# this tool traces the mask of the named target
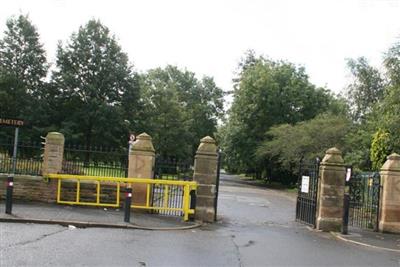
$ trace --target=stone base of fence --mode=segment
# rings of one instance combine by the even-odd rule
[[[57,181],[45,181],[42,177],[36,176],[32,176],[16,175],[14,178],[13,200],[29,201],[33,201],[51,203],[55,203],[56,201]],[[5,175],[0,176],[0,199],[5,199],[6,189],[6,182],[7,176]]]
[[[53,203],[57,203],[57,180],[53,179],[47,180],[39,176],[21,176],[17,175],[14,179],[14,187],[13,200],[18,201]],[[82,181],[80,185],[81,196],[81,200],[91,202],[96,202],[96,184],[89,181],[86,182]],[[116,197],[115,183],[108,184],[106,183],[102,183],[101,188],[101,202],[111,203],[115,203]],[[62,200],[73,201],[76,199],[76,182],[70,181],[64,181],[62,187]],[[0,199],[5,199],[6,189],[6,183],[7,175],[0,175]],[[120,204],[121,208],[125,197],[125,188],[121,186],[120,196]]]

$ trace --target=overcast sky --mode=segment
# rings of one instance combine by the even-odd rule
[[[340,92],[350,79],[344,59],[365,56],[376,66],[380,64],[383,54],[400,37],[400,1],[394,0],[325,0],[266,0],[262,1],[248,0],[233,0],[227,1],[209,0],[193,1],[159,0],[126,1],[112,0],[42,0],[12,0],[6,1],[0,0],[0,33],[4,32],[6,20],[12,15],[27,14],[37,27],[48,54],[48,59],[54,63],[57,40],[67,40],[73,32],[92,18],[100,19],[115,34],[121,45],[138,71],[173,64],[193,71],[200,77],[204,75],[213,76],[218,86],[227,91],[232,87],[231,81],[238,62],[246,50],[252,49],[273,59],[284,59],[305,67],[312,82],[319,86],[326,86],[336,92]]]

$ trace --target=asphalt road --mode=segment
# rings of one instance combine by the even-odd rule
[[[150,231],[89,228],[85,229],[74,229],[53,225],[11,224],[5,223],[0,224],[0,266],[160,266],[400,266],[400,253],[375,250],[350,244],[335,240],[330,234],[313,231],[294,221],[295,196],[289,193],[252,186],[239,181],[237,177],[222,174],[219,204],[219,222],[199,229],[182,231]]]

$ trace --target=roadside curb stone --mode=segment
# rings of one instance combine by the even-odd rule
[[[400,235],[376,232],[365,230],[358,229],[353,231],[348,235],[344,235],[340,233],[336,232],[330,232],[336,239],[346,242],[375,249],[390,251],[400,253]]]
[[[123,212],[119,210],[92,208],[69,206],[60,206],[53,204],[14,204],[13,215],[5,214],[0,207],[0,222],[19,223],[54,224],[65,226],[73,225],[79,228],[97,227],[102,228],[138,229],[143,230],[184,230],[196,228],[203,225],[197,222],[182,222],[181,218],[142,213],[138,214],[132,212],[132,223],[127,223],[123,222]]]

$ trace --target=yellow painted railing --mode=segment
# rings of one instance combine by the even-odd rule
[[[131,204],[131,208],[141,209],[167,211],[182,211],[184,216],[184,220],[187,221],[189,217],[189,214],[194,214],[194,209],[190,209],[190,190],[197,190],[197,183],[192,181],[168,180],[153,179],[133,178],[123,178],[111,177],[91,176],[73,175],[61,174],[49,174],[47,177],[51,179],[58,179],[57,192],[57,203],[63,204],[108,207],[120,207],[120,199],[121,183],[123,187],[131,186],[135,184],[146,184],[146,200],[144,205]],[[81,181],[91,181],[96,183],[96,202],[81,201]],[[100,195],[102,182],[115,183],[116,189],[116,198],[115,203],[107,203],[101,202]],[[74,201],[62,200],[61,196],[62,192],[62,180],[76,182],[76,192]],[[183,197],[177,200],[182,202],[180,207],[170,207],[171,186],[183,192]],[[159,188],[162,194],[161,197],[162,201],[151,202],[150,199],[153,187]]]

